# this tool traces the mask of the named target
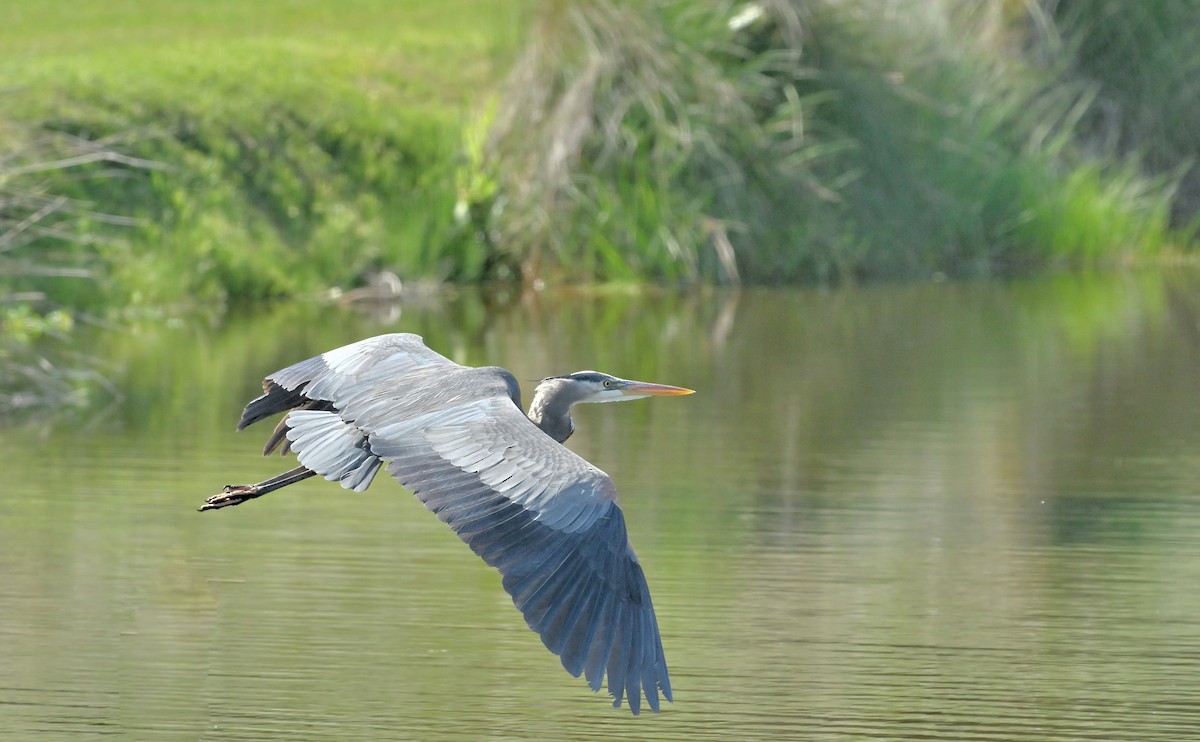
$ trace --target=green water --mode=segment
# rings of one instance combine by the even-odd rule
[[[287,306],[213,327],[189,324],[91,332],[80,350],[97,357],[121,399],[85,415],[0,428],[0,738],[507,740],[1012,739],[1177,740],[1200,735],[1200,285],[1192,275],[1136,275],[1034,281],[656,297],[629,294],[527,298],[465,294],[371,312]],[[195,508],[224,484],[257,481],[292,465],[257,455],[267,430],[232,431],[241,407],[267,372],[360,337],[396,330],[420,332],[434,348],[463,363],[505,365],[523,381],[586,368],[697,389],[696,396],[582,408],[572,447],[614,477],[655,601],[676,698],[661,714],[632,717],[566,674],[515,612],[496,575],[394,482],[382,476],[362,495],[312,480],[237,508],[201,514]]]

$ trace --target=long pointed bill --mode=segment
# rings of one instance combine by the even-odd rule
[[[630,397],[657,396],[677,396],[693,394],[694,390],[675,386],[635,381],[628,381],[621,391],[623,396]]]

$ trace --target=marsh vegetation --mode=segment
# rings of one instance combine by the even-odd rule
[[[27,5],[0,32],[7,87],[1,95],[0,296],[6,346],[88,315],[149,318],[200,312],[219,318],[230,304],[318,296],[367,284],[380,274],[435,282],[751,284],[998,275],[1153,263],[1191,256],[1200,201],[1197,171],[1200,57],[1190,32],[1200,25],[1200,4],[1190,0],[1084,3],[941,0],[712,2],[605,0],[374,2],[248,5],[230,0],[152,4],[120,0],[86,12],[60,0]]]
[[[75,307],[158,307],[292,296],[360,283],[377,270],[444,280],[782,282],[1008,273],[1057,266],[1113,264],[1187,249],[1197,204],[1195,113],[1200,56],[1187,37],[1200,15],[1193,1],[1068,4],[897,0],[884,4],[783,0],[750,3],[600,0],[497,4],[464,0],[439,7],[354,0],[343,7],[249,8],[233,2],[174,4],[146,14],[138,3],[114,3],[107,14],[81,15],[54,1],[26,11],[4,32],[11,89],[2,98],[5,120],[83,142],[113,142],[125,156],[164,165],[139,177],[103,179],[61,171],[45,187],[93,211],[137,220],[133,229],[91,219],[75,230],[94,248],[71,253],[92,280],[70,283],[26,275],[10,289],[35,290]]]

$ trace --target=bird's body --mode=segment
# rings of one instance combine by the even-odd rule
[[[657,712],[660,692],[670,701],[671,691],[657,623],[643,572],[629,542],[613,483],[607,475],[560,444],[575,430],[569,413],[572,404],[692,393],[683,388],[629,381],[591,371],[547,378],[537,387],[528,417],[521,411],[519,384],[502,367],[463,367],[429,349],[416,334],[390,334],[363,340],[309,359],[267,376],[263,395],[247,404],[238,428],[286,411],[263,453],[295,451],[301,466],[255,485],[229,486],[206,502],[202,510],[233,506],[317,474],[356,491],[365,490],[383,465],[482,558],[502,573],[504,587],[530,626],[573,675],[584,674],[594,691],[606,675],[615,706],[625,699],[637,714],[642,694]]]

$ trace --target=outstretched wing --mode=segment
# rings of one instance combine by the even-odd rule
[[[616,707],[625,699],[637,714],[643,693],[652,709],[659,710],[659,692],[672,699],[659,632],[645,577],[630,544],[611,478],[539,430],[520,410],[516,380],[503,369],[462,367],[427,349],[416,335],[389,335],[370,339],[309,359],[267,377],[264,395],[247,406],[241,427],[283,409],[293,409],[287,419],[287,436],[302,465],[349,488],[364,490],[381,462],[479,556],[502,573],[504,587],[528,623],[572,675],[584,674],[593,690],[599,690],[605,675]]]

